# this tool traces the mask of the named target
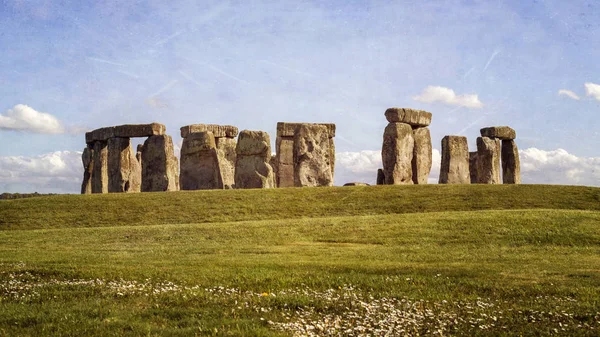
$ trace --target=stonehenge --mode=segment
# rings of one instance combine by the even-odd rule
[[[181,127],[180,130],[183,141],[180,157],[181,163],[181,168],[180,185],[182,190],[211,189],[230,189],[234,187],[234,175],[236,159],[236,142],[235,138],[238,134],[238,128],[230,125],[200,124],[194,124]]]
[[[100,128],[86,133],[85,137],[87,145],[82,154],[82,160],[84,168],[84,178],[82,184],[81,194],[120,192],[161,191],[171,191],[178,190],[178,164],[173,152],[173,144],[170,136],[165,135],[166,128],[163,124],[152,123],[150,124],[124,125]],[[148,137],[144,145],[137,147],[137,153],[134,153],[131,143],[131,137]]]
[[[521,184],[520,169],[520,162],[516,140],[516,131],[508,126],[496,126],[494,127],[487,127],[480,129],[481,137],[477,137],[477,157],[473,160],[477,163],[471,169],[471,175],[476,177],[477,183],[486,184]],[[500,170],[502,170],[502,180],[500,177]]]
[[[431,122],[432,114],[426,111],[403,108],[390,108],[385,111],[385,116],[388,122],[384,132],[382,150],[382,158],[383,168],[381,172],[378,171],[377,184],[413,184],[426,184],[432,166],[432,147],[429,126]]]
[[[335,150],[334,139],[337,125],[330,123],[299,123],[277,122],[276,153],[272,154],[269,134],[263,131],[242,130],[230,125],[194,124],[180,127],[182,142],[179,163],[174,151],[173,141],[163,124],[157,123],[104,127],[85,133],[86,146],[81,155],[83,167],[81,194],[142,192],[213,189],[334,186]],[[441,142],[440,184],[521,184],[520,163],[515,130],[507,126],[496,126],[479,129],[481,136],[476,138],[477,151],[469,152],[467,138],[463,136],[445,136]],[[388,123],[384,130],[381,154],[382,166],[377,172],[376,185],[427,184],[432,164],[432,145],[429,127],[433,115],[427,111],[405,108],[389,108],[384,112]],[[134,151],[132,137],[147,137]],[[358,186],[364,183],[353,182],[344,186]]]
[[[266,132],[244,130],[240,132],[236,148],[235,181],[235,188],[243,189],[246,188],[273,188],[275,180],[273,174],[273,170],[270,164],[271,154],[270,137]]]
[[[276,150],[275,166],[277,187],[327,186],[331,186],[333,182],[335,163],[335,149],[334,140],[336,128],[335,124],[329,123],[298,123],[278,122],[277,127]],[[318,154],[296,153],[296,151],[300,151],[305,152],[304,147],[300,145],[296,145],[295,142],[309,142],[316,145],[317,140],[308,140],[307,131],[313,133],[318,129],[320,133],[318,141]],[[315,165],[315,160],[322,161],[321,168],[312,172],[318,172],[319,178],[310,182],[305,179],[299,177],[306,177],[307,172],[306,170],[307,166]],[[329,174],[323,171],[326,165],[330,169],[331,183],[327,177]],[[309,157],[313,158],[312,160],[313,164],[305,164]],[[305,135],[296,137],[301,128]],[[323,141],[326,135],[327,142]],[[326,130],[325,134],[322,130]]]
[[[441,162],[439,180],[439,184],[469,184],[471,183],[469,159],[468,142],[466,137],[449,135],[444,137],[441,142],[442,151],[441,152]]]

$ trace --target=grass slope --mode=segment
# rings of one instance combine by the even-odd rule
[[[341,187],[309,189],[294,188],[263,190],[223,190],[159,193],[84,195],[64,195],[31,199],[0,201],[0,230],[15,229],[148,225],[286,219],[320,217],[409,213],[422,212],[465,211],[503,209],[577,209],[600,210],[600,188],[574,186],[532,185],[410,185],[403,186]]]
[[[0,202],[0,288],[0,335],[221,335],[256,336],[341,334],[350,335],[435,335],[563,335],[594,336],[600,334],[600,189],[562,186],[479,186],[398,186],[276,190],[272,191],[209,191],[123,195],[67,196]]]

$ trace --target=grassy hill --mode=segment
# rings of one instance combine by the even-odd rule
[[[0,335],[291,335],[384,335],[389,332],[395,335],[565,335],[594,336],[600,333],[600,189],[588,187],[515,185],[433,185],[425,186],[390,186],[91,195],[71,195],[0,201]]]

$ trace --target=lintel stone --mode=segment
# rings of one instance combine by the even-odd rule
[[[422,127],[429,126],[431,122],[432,117],[432,113],[422,110],[418,110],[407,108],[388,108],[385,112],[385,116],[389,123],[403,123],[411,125],[413,127]]]
[[[294,137],[296,128],[303,124],[312,125],[316,124],[325,126],[327,129],[329,139],[335,137],[336,127],[335,123],[299,123],[281,122],[277,122],[277,136],[282,137]]]
[[[482,128],[480,131],[482,137],[497,138],[503,140],[511,140],[516,139],[516,131],[508,126],[496,126],[494,127],[490,127]]]
[[[118,137],[126,138],[141,137],[147,137],[155,135],[164,135],[166,131],[165,125],[158,123],[152,123],[150,124],[131,124],[108,127],[100,128],[86,133],[86,143],[92,143],[96,141],[106,141],[111,138]]]
[[[205,124],[192,124],[180,128],[182,138],[187,138],[189,134],[193,133],[204,132],[212,132],[215,138],[223,138],[221,137],[233,138],[237,137],[239,132],[237,127],[229,125]]]

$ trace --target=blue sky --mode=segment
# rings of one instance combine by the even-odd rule
[[[81,167],[73,167],[77,154],[85,145],[83,131],[99,127],[129,123],[161,122],[178,143],[180,126],[196,123],[231,124],[243,129],[268,131],[274,143],[277,121],[333,122],[337,124],[336,146],[343,164],[335,183],[344,183],[343,179],[374,181],[378,153],[381,147],[385,108],[396,106],[424,109],[433,113],[432,140],[436,149],[444,135],[459,134],[467,136],[473,149],[481,126],[509,125],[516,129],[519,149],[529,151],[535,166],[523,182],[600,184],[600,87],[600,4],[590,1],[310,1],[279,2],[134,1],[0,1],[0,140],[0,191],[51,191],[76,193]],[[1,122],[20,104],[53,116],[62,128],[53,134],[30,125],[33,121],[23,121],[19,128]],[[31,178],[57,165],[63,168],[43,181]],[[467,104],[468,98],[475,98],[480,105]],[[453,90],[456,96],[448,97],[447,90]],[[18,171],[31,170],[30,176]]]

